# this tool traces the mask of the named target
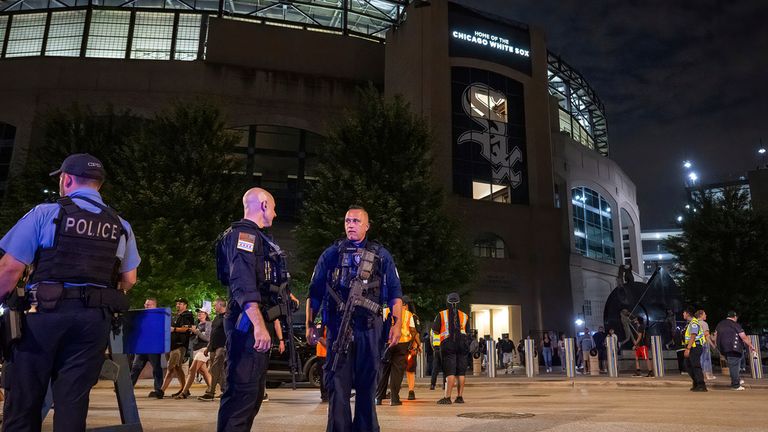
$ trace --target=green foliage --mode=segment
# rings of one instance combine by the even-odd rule
[[[475,264],[456,222],[445,213],[443,192],[434,186],[431,176],[432,161],[430,155],[432,140],[425,121],[411,113],[409,106],[399,97],[387,102],[373,87],[362,91],[359,109],[346,115],[331,130],[319,153],[318,180],[309,194],[296,232],[305,273],[309,272],[322,251],[344,235],[343,217],[351,204],[363,205],[369,213],[372,226],[367,237],[380,241],[390,250],[396,262],[404,292],[414,300],[425,318],[431,319],[430,313],[437,311],[445,304],[445,294],[462,288],[475,274]]]
[[[717,321],[725,317],[728,310],[734,308],[740,315],[740,321],[754,329],[759,329],[768,325],[768,240],[768,218],[750,208],[748,195],[737,188],[726,188],[721,197],[708,193],[699,197],[692,203],[691,210],[682,223],[683,235],[669,239],[666,244],[672,254],[677,255],[680,263],[678,281],[688,302],[706,310],[710,320]]]
[[[132,291],[131,300],[135,306],[141,305],[147,296],[157,297],[161,305],[170,305],[175,297],[187,297],[191,306],[199,305],[203,299],[211,300],[226,293],[216,280],[212,255],[213,243],[219,233],[236,217],[243,186],[241,178],[226,174],[233,171],[232,150],[239,138],[225,129],[224,120],[218,108],[203,102],[179,102],[149,119],[141,119],[128,112],[115,112],[111,107],[102,112],[76,106],[65,109],[53,110],[41,116],[40,127],[42,139],[34,141],[22,175],[11,180],[7,199],[0,213],[0,225],[6,230],[17,220],[20,214],[45,198],[41,192],[44,188],[58,190],[55,181],[48,178],[46,174],[57,168],[68,154],[76,152],[89,152],[103,161],[109,177],[101,191],[106,203],[115,208],[133,227],[142,261],[139,271],[139,281]]]

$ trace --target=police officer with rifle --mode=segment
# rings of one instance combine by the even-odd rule
[[[56,409],[53,422],[56,432],[85,430],[90,390],[98,379],[108,341],[113,315],[127,309],[128,303],[124,293],[134,285],[140,260],[131,226],[104,203],[99,192],[106,176],[102,162],[88,154],[73,154],[65,159],[60,169],[50,174],[58,177],[60,199],[55,203],[38,205],[24,216],[0,241],[0,248],[6,252],[0,260],[0,298],[15,309],[22,325],[21,332],[10,342],[10,355],[4,366],[3,384],[5,391],[3,431],[21,431],[40,430],[42,405],[50,381],[53,389],[53,399]],[[27,264],[34,267],[24,291],[18,294],[14,289]]]
[[[289,287],[289,276],[286,269],[284,253],[263,230],[271,226],[276,215],[274,197],[267,191],[260,188],[252,188],[243,195],[244,218],[235,222],[220,236],[216,246],[217,278],[228,288],[229,296],[224,325],[226,335],[227,383],[218,414],[218,432],[250,431],[255,417],[263,401],[269,357],[272,341],[266,325],[279,318],[285,320],[288,336],[288,344],[293,372],[297,372],[299,368],[292,333],[292,314],[298,306],[292,299]]]
[[[391,308],[393,321],[388,336],[388,347],[397,344],[400,339],[402,292],[399,278],[391,255],[383,246],[365,237],[370,226],[367,212],[362,207],[352,206],[346,214],[344,220],[346,239],[340,240],[325,250],[317,262],[310,286],[310,302],[307,315],[307,339],[312,340],[313,318],[322,305],[324,313],[323,321],[326,326],[329,351],[324,370],[324,376],[329,398],[329,414],[326,432],[376,432],[380,430],[375,409],[375,395],[383,344],[381,340],[383,334],[382,303],[388,304]],[[356,392],[355,415],[353,420],[349,400],[353,386]]]

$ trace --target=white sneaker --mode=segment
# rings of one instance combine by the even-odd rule
[[[741,386],[740,386],[737,388],[732,389],[735,391],[742,391],[746,390],[745,387]]]
[[[745,382],[743,379],[740,379],[740,385],[743,385]]]

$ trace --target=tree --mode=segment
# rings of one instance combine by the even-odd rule
[[[768,325],[768,229],[768,219],[751,208],[749,196],[739,188],[726,188],[722,194],[704,193],[697,195],[691,204],[691,210],[682,223],[683,234],[667,241],[666,245],[678,258],[680,264],[678,280],[686,300],[690,303],[704,308],[711,319],[719,319],[726,316],[727,310],[734,309],[739,313],[742,321],[756,329]]]
[[[57,189],[54,181],[47,178],[47,174],[58,166],[67,155],[74,152],[89,152],[103,161],[108,174],[102,193],[106,201],[132,224],[142,261],[139,271],[139,281],[131,293],[132,304],[139,306],[146,296],[157,297],[160,304],[171,304],[175,297],[187,297],[192,305],[225,293],[216,279],[212,254],[214,240],[237,214],[244,181],[241,177],[229,174],[236,171],[232,151],[239,138],[227,129],[219,108],[205,102],[187,101],[177,103],[148,119],[139,118],[127,112],[119,113],[110,108],[102,112],[76,106],[49,111],[41,116],[41,140],[33,142],[22,174],[10,181],[8,198],[0,214],[2,226],[8,228],[17,220],[20,214],[43,199],[41,189]]]
[[[431,176],[432,162],[430,155],[432,140],[424,120],[412,114],[409,107],[399,96],[387,102],[374,87],[360,92],[361,100],[358,110],[347,114],[333,127],[318,153],[318,179],[309,192],[296,233],[304,269],[307,275],[323,250],[343,235],[343,216],[351,204],[363,205],[370,214],[371,226],[368,237],[382,242],[391,252],[396,262],[404,292],[414,299],[419,308],[430,313],[439,310],[445,303],[445,294],[459,289],[474,277],[475,263],[456,222],[445,212],[443,192],[435,186]]]

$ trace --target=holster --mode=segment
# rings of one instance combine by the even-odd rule
[[[64,288],[62,283],[53,283],[43,282],[38,284],[35,290],[36,291],[37,309],[43,311],[53,311],[57,309],[64,295]]]
[[[123,292],[113,288],[107,288],[89,287],[86,291],[85,295],[86,307],[105,307],[113,314],[122,313],[128,310],[130,305],[127,296]]]

